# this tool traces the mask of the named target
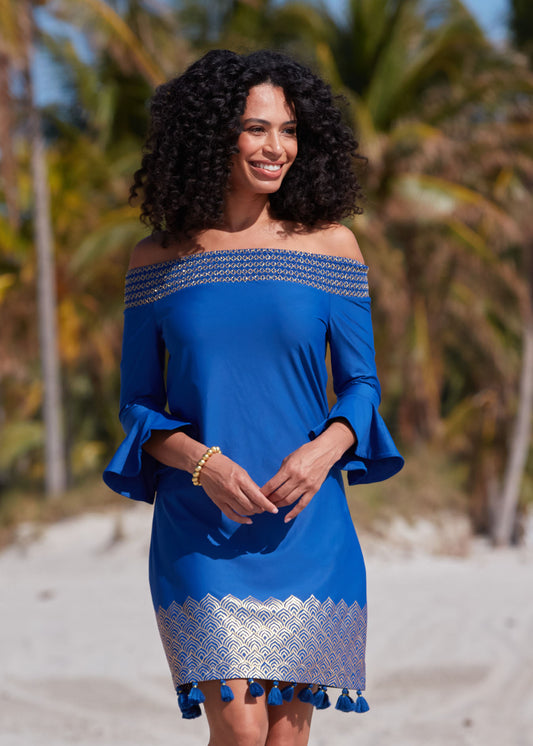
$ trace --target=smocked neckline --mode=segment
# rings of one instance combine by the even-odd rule
[[[297,257],[308,257],[320,260],[326,260],[332,262],[345,263],[349,265],[358,267],[362,270],[368,270],[368,266],[358,260],[342,256],[317,253],[295,249],[283,249],[271,247],[256,247],[254,248],[226,249],[220,249],[197,252],[159,262],[138,266],[127,271],[127,276],[131,276],[141,272],[152,271],[165,268],[174,265],[187,263],[193,261],[207,260],[211,256],[219,258],[223,255],[229,255],[259,253],[271,254],[272,253],[293,255]]]

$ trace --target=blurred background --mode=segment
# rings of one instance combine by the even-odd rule
[[[528,531],[528,506],[533,503],[531,432],[533,398],[533,4],[525,0],[330,0],[322,2],[275,2],[271,0],[0,0],[0,542],[8,542],[21,521],[53,518],[123,501],[101,483],[100,473],[122,437],[118,409],[124,273],[132,246],[147,233],[127,199],[132,173],[138,167],[147,123],[147,102],[155,86],[178,73],[210,48],[225,47],[238,52],[267,47],[287,52],[317,70],[351,104],[347,113],[368,163],[362,177],[365,192],[364,213],[351,223],[370,269],[378,369],[383,388],[382,412],[408,464],[391,483],[359,487],[350,494],[351,508],[364,528],[377,527],[397,515],[408,521],[440,515],[460,516],[468,531],[500,545],[521,542]]]

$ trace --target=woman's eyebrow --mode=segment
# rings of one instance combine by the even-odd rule
[[[246,124],[250,122],[255,122],[266,125],[270,125],[272,123],[267,120],[265,120],[258,118],[246,118],[248,119],[244,120],[244,124]],[[297,124],[297,120],[293,119],[282,123],[282,125]]]

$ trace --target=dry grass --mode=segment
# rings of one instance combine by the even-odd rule
[[[372,532],[375,526],[388,522],[396,516],[400,516],[410,522],[414,522],[418,518],[431,518],[443,512],[468,514],[468,498],[461,485],[464,479],[463,470],[444,456],[425,447],[421,447],[418,451],[406,456],[406,463],[402,471],[390,480],[372,484],[347,487],[347,494],[351,515],[358,530]]]

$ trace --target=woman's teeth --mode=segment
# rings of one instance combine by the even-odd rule
[[[277,171],[281,169],[281,164],[269,164],[256,162],[252,162],[252,166],[259,168],[269,171]]]

